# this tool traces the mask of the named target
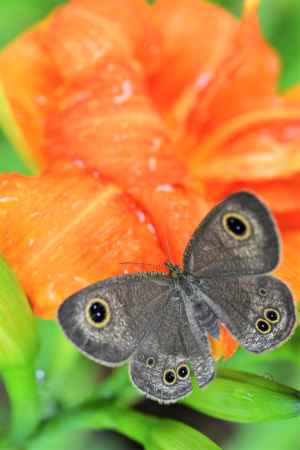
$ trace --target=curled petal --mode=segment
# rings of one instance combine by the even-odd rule
[[[97,15],[91,10],[79,5],[66,5],[54,11],[50,25],[43,35],[43,42],[58,70],[64,79],[73,79],[90,70],[100,61],[105,63],[107,59],[123,57],[125,60],[133,56],[133,49],[130,41],[128,37],[122,30],[115,21],[111,21],[106,17]]]
[[[256,12],[254,11],[246,15],[239,25],[227,51],[223,53],[223,58],[220,65],[208,84],[195,87],[194,102],[186,116],[188,132],[192,133],[198,136],[202,136],[213,131],[222,123],[248,111],[256,110],[267,105],[272,105],[276,99],[276,92],[279,69],[279,62],[277,54],[268,46],[262,35]],[[184,119],[184,110],[179,113]],[[182,100],[183,104],[187,103]]]
[[[299,171],[299,165],[297,151],[297,143],[300,137],[300,108],[298,104],[293,106],[278,100],[276,108],[266,108],[243,114],[227,122],[213,133],[203,138],[192,151],[190,164],[199,175],[204,165],[208,168],[208,176],[219,177],[228,181],[246,179],[267,179],[286,176]],[[221,164],[225,164],[228,157],[227,171],[220,169]]]
[[[229,49],[233,37],[238,27],[238,21],[223,9],[202,0],[158,0],[152,8],[153,20],[161,34],[161,51],[160,64],[157,71],[149,78],[149,86],[153,97],[162,111],[168,111],[177,102],[184,102],[183,97],[190,95],[190,86],[203,87],[207,86],[222,62]]]
[[[245,114],[227,123],[197,146],[197,150],[191,152],[189,167],[197,179],[204,183],[207,197],[212,200],[218,200],[225,195],[240,189],[248,189],[263,197],[275,213],[283,227],[294,227],[300,224],[299,219],[299,206],[298,197],[300,189],[299,179],[300,165],[300,109],[295,105],[291,106],[282,102],[280,107]]]
[[[76,6],[83,8],[97,19],[106,21],[109,27],[116,28],[116,33],[122,33],[123,39],[129,42],[135,58],[142,63],[142,67],[146,74],[150,74],[155,70],[158,65],[160,60],[161,42],[161,37],[160,30],[151,22],[150,18],[153,8],[146,1],[134,0],[123,0],[120,8],[120,0],[103,0],[100,2],[97,0],[70,0],[71,7]]]

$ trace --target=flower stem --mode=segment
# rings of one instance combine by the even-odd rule
[[[27,437],[31,435],[37,426],[40,420],[40,405],[37,385],[33,365],[29,364],[28,365],[13,367],[3,370],[2,375],[10,401],[11,418],[10,433],[11,440],[16,443],[24,442]]]

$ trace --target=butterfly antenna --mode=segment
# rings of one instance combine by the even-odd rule
[[[171,245],[168,234],[167,226],[168,225],[164,224],[165,231],[164,236],[165,237],[164,240],[165,243],[164,248],[165,246],[164,250],[166,254],[167,258],[167,261],[173,262],[172,252],[171,247]]]
[[[124,265],[128,265],[126,264],[133,265],[139,265],[143,267],[147,266],[150,267],[155,270],[160,271],[165,270],[165,268],[164,264],[156,265],[150,263],[132,262],[122,262],[119,264]]]

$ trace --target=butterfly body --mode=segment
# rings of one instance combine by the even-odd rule
[[[258,353],[269,350],[285,341],[292,334],[296,321],[295,305],[290,290],[283,282],[267,274],[277,266],[279,258],[279,238],[276,226],[269,211],[262,202],[250,193],[242,192],[230,196],[212,210],[195,231],[184,253],[182,268],[170,262],[165,263],[170,273],[144,272],[114,277],[91,285],[68,298],[59,309],[58,318],[65,333],[82,352],[96,361],[109,366],[114,366],[129,362],[130,377],[134,385],[149,397],[164,403],[174,402],[192,392],[191,371],[196,378],[200,387],[207,385],[215,375],[215,364],[210,346],[209,335],[219,339],[220,324],[223,323],[246,350]]]
[[[169,276],[174,282],[174,289],[169,296],[174,299],[179,298],[185,307],[192,311],[192,318],[195,314],[199,326],[207,330],[210,335],[219,340],[220,335],[219,331],[220,323],[214,311],[210,306],[210,300],[205,293],[205,290],[201,288],[205,285],[205,280],[183,271],[180,266],[172,264],[172,263],[168,261],[164,264],[169,270]]]

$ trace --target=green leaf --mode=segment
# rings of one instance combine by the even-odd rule
[[[47,402],[52,407],[54,403],[58,403],[66,408],[74,407],[81,404],[89,398],[93,401],[93,393],[99,382],[99,376],[103,368],[99,365],[94,363],[80,353],[63,334],[56,321],[44,320],[38,320],[38,326],[41,344],[40,351],[36,361],[36,369],[41,381],[40,386],[44,404],[47,408]],[[56,356],[59,348],[59,358]]]
[[[219,361],[218,367],[245,371],[256,374],[276,377],[276,380],[288,385],[295,384],[297,388],[300,388],[300,327],[297,327],[292,337],[283,345],[278,347],[270,352],[254,355],[241,348],[240,347],[234,356],[227,360]]]
[[[154,427],[150,437],[150,442],[145,445],[146,450],[185,450],[189,449],[198,450],[220,450],[220,448],[203,434],[184,424],[173,420],[160,420],[156,426]]]
[[[24,162],[14,149],[14,148],[8,140],[0,130],[0,172],[18,172],[25,175],[30,175],[32,172],[26,165]]]
[[[97,390],[93,395],[93,399],[108,400],[113,400],[117,399],[122,392],[122,399],[126,390],[129,390],[134,398],[140,398],[139,392],[133,387],[129,380],[128,366],[124,364],[124,366],[114,369],[111,375],[101,384]],[[137,393],[137,396],[134,394]]]
[[[113,406],[108,402],[102,402],[95,407],[87,408],[80,408],[71,412],[66,412],[48,421],[43,428],[29,442],[27,446],[27,450],[43,450],[49,447],[51,441],[51,448],[59,444],[61,437],[68,433],[72,434],[74,431],[83,430],[114,430],[143,445],[146,450],[184,450],[188,449],[199,450],[220,450],[220,448],[204,435],[188,426],[174,420],[162,419],[156,417],[145,415],[129,409],[118,408]]]
[[[18,366],[23,366],[32,362],[37,353],[38,345],[38,338],[35,320],[31,308],[18,280],[16,276],[3,257],[0,257],[0,369],[6,369]]]
[[[27,143],[22,131],[16,122],[4,89],[0,83],[0,125],[3,131],[20,156],[20,159],[24,160],[24,164],[28,169],[29,173],[34,173],[38,172],[37,163],[33,157]]]
[[[40,401],[36,380],[36,374],[33,365],[29,363],[25,365],[8,368],[2,371],[2,375],[9,399],[10,403],[10,424],[9,435],[6,437],[13,443],[23,443],[26,438],[35,430],[41,418]]]
[[[38,346],[38,337],[35,320],[31,309],[27,299],[15,275],[3,257],[0,257],[0,364],[1,372],[11,404],[11,437],[17,441],[21,441],[34,430],[40,418],[39,399],[33,365],[34,360],[37,354]]]
[[[282,63],[282,71],[279,84],[280,89],[285,89],[299,82],[300,82],[300,35],[299,31],[300,21],[300,4],[299,0],[267,0],[261,0],[260,13],[260,17],[263,31],[266,37],[271,44],[279,53]]]
[[[204,389],[200,390],[195,386],[192,395],[183,400],[183,403],[201,412],[224,420],[244,423],[257,422],[279,419],[285,419],[300,415],[300,392],[292,388],[280,384],[263,377],[247,373],[239,372],[227,369],[220,369],[215,380]]]
[[[209,0],[210,2],[218,5],[222,7],[238,17],[240,17],[242,12],[244,1],[245,0]]]

